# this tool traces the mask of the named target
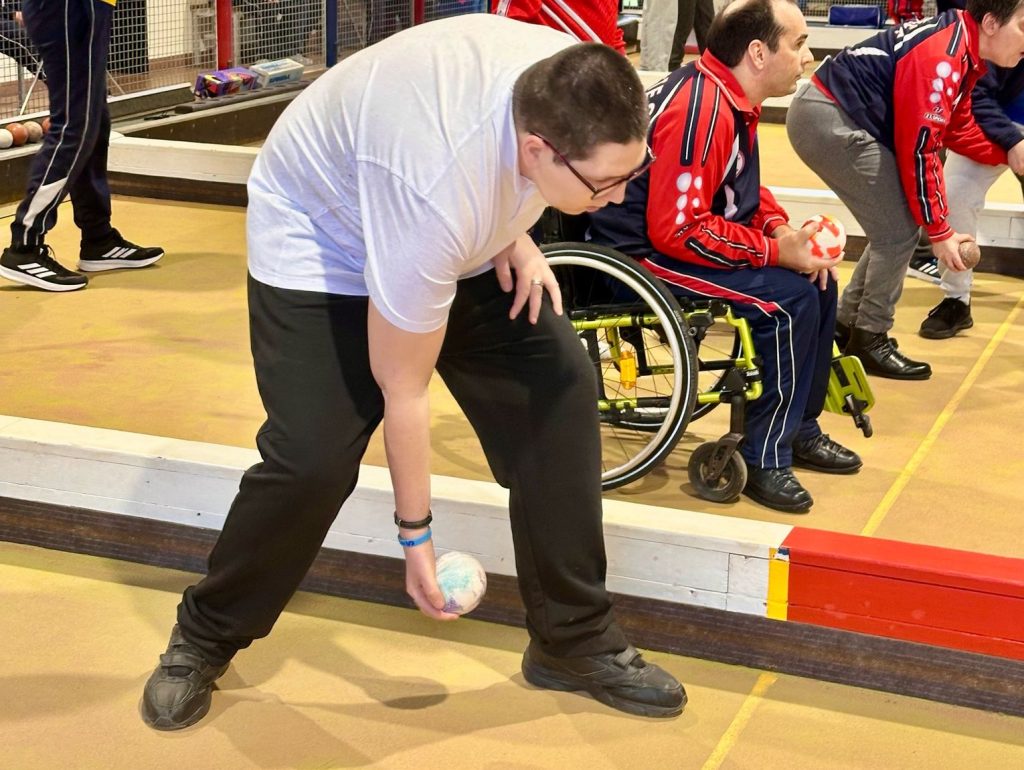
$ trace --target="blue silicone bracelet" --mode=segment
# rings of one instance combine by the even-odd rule
[[[420,545],[430,540],[432,536],[432,531],[428,528],[424,534],[412,539],[403,539],[399,534],[398,539],[399,544],[404,547],[411,547]]]

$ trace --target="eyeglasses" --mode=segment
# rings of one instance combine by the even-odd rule
[[[592,200],[609,191],[619,186],[635,179],[647,171],[656,159],[649,145],[647,145],[645,159],[641,165],[629,174],[609,184],[599,188],[594,185],[574,167],[567,157],[563,154],[545,137],[535,132],[530,133],[542,140],[565,165],[576,178],[590,190]]]

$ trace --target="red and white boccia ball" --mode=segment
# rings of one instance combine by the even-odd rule
[[[808,224],[818,224],[819,228],[809,241],[812,252],[815,257],[835,258],[841,255],[845,248],[847,238],[845,228],[839,220],[826,214],[812,216],[804,224],[805,228]]]

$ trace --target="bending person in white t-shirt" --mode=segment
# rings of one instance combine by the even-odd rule
[[[548,204],[574,214],[622,200],[625,184],[649,166],[645,89],[624,56],[601,44],[578,44],[559,32],[490,15],[467,15],[414,27],[346,59],[301,93],[273,127],[249,179],[248,239],[251,334],[256,376],[268,417],[256,440],[264,461],[247,471],[212,554],[207,577],[185,591],[167,651],[146,685],[141,710],[149,726],[172,731],[194,723],[208,713],[213,685],[238,650],[266,635],[305,575],[342,503],[351,494],[368,440],[381,420],[395,496],[397,533],[405,554],[407,591],[424,614],[449,621],[436,580],[431,515],[428,384],[435,367],[473,424],[497,481],[507,488],[518,575],[531,641],[522,661],[525,679],[544,688],[587,691],[602,702],[633,714],[670,717],[682,712],[686,692],[672,676],[641,658],[612,617],[602,533],[596,379],[589,359],[561,308],[557,280],[526,233]]]

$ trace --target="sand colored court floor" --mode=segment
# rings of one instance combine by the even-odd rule
[[[686,683],[691,703],[680,718],[663,722],[614,713],[587,697],[535,690],[525,683],[518,669],[526,638],[524,630],[469,620],[439,625],[414,611],[299,593],[270,636],[239,655],[221,682],[209,717],[181,733],[158,733],[145,727],[135,711],[141,688],[164,645],[180,592],[196,576],[124,562],[0,543],[0,636],[4,641],[1,766],[13,770],[160,770],[185,767],[209,770],[362,768],[437,770],[665,770],[758,770],[772,766],[802,770],[1009,770],[1024,764],[1024,720],[888,694],[657,653],[648,655]]]

